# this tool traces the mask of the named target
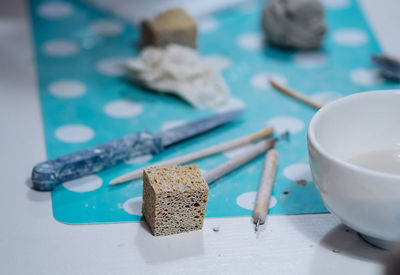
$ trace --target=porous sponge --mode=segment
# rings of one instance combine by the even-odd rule
[[[196,48],[196,43],[197,29],[195,21],[182,9],[179,8],[175,9],[171,9],[159,14],[152,20],[144,20],[141,24],[141,38],[140,47],[152,46],[163,47],[169,44],[177,44],[189,47]]]
[[[152,167],[144,169],[143,176],[143,199],[142,212],[154,236],[168,235],[201,229],[203,225],[205,212],[209,189],[208,185],[202,177],[197,165],[188,165],[184,166],[160,167]]]

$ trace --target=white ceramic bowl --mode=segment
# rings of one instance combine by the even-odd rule
[[[385,246],[389,244],[400,243],[400,175],[386,173],[364,168],[351,164],[347,160],[355,155],[369,151],[400,147],[400,90],[386,90],[354,94],[335,101],[321,108],[313,117],[308,127],[308,143],[310,164],[313,177],[317,187],[325,204],[330,211],[338,216],[345,224],[359,232],[371,242],[379,246]]]

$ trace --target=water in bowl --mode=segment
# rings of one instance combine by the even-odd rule
[[[395,148],[385,149],[364,152],[351,157],[347,161],[352,164],[365,168],[381,172],[395,174],[400,175],[400,147]]]

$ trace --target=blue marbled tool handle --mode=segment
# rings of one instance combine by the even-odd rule
[[[143,131],[138,133],[117,139],[107,143],[90,148],[74,153],[62,156],[58,158],[46,161],[38,164],[33,168],[32,177],[33,188],[37,190],[46,191],[52,190],[57,184],[91,174],[103,170],[120,163],[125,160],[147,154],[159,154],[162,150],[161,139],[148,132]]]

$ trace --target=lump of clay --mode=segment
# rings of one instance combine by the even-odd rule
[[[141,38],[140,47],[153,46],[163,47],[169,44],[177,44],[194,48],[196,48],[196,38],[197,30],[195,21],[182,9],[171,9],[159,14],[152,20],[144,20],[141,24]]]
[[[319,0],[269,0],[264,11],[262,21],[262,25],[267,37],[268,42],[277,46],[287,47],[299,49],[311,49],[319,47],[326,31],[324,20],[323,7]]]
[[[164,48],[147,47],[143,50],[138,58],[130,60],[126,63],[128,77],[137,83],[153,90],[165,93],[171,93],[181,97],[198,109],[215,108],[226,103],[229,99],[229,89],[221,74],[221,69],[227,65],[222,63],[223,59],[216,56],[203,58],[199,56],[197,52],[191,48],[181,46],[172,44]]]
[[[154,236],[175,234],[195,230],[200,230],[203,225],[206,205],[208,197],[209,188],[196,165],[187,165],[185,166],[161,167],[152,167],[144,169],[143,176],[143,199],[142,212]]]

